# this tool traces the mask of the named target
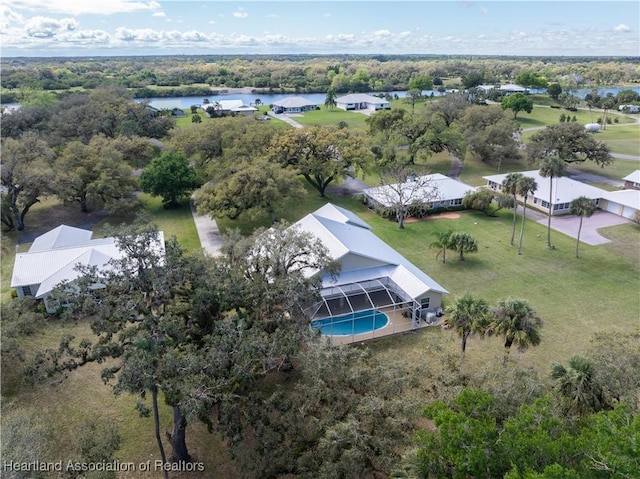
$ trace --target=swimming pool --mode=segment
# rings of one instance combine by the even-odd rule
[[[311,322],[312,329],[319,329],[323,335],[342,336],[371,332],[383,328],[388,324],[389,320],[386,314],[376,310],[366,310],[333,317],[316,319]]]

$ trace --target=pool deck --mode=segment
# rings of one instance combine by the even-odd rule
[[[419,324],[412,324],[411,318],[402,317],[402,310],[390,308],[380,308],[379,311],[385,313],[389,319],[388,323],[385,327],[369,332],[358,334],[339,336],[327,336],[333,345],[348,344],[366,341],[382,337],[435,326],[439,327],[442,322],[442,318],[436,318],[435,322],[431,323],[421,320]]]

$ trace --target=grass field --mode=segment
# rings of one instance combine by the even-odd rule
[[[304,126],[331,125],[337,126],[339,122],[345,122],[349,128],[355,128],[366,129],[366,115],[358,112],[346,111],[341,109],[335,108],[331,110],[321,105],[319,110],[305,112],[301,116],[297,116],[292,119]]]

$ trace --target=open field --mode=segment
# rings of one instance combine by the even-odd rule
[[[304,126],[331,125],[338,125],[339,122],[345,122],[349,128],[355,128],[366,129],[366,115],[358,112],[346,111],[341,109],[335,108],[331,111],[324,106],[320,106],[319,110],[305,112],[300,116],[293,117],[296,121]]]

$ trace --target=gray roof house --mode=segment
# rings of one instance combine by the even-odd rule
[[[317,110],[317,105],[312,101],[300,96],[295,96],[293,97],[289,97],[273,102],[274,108],[273,108],[276,112],[279,109],[286,113],[302,112],[310,110]]]
[[[52,290],[63,281],[72,282],[81,275],[76,269],[77,265],[92,266],[102,269],[108,269],[110,260],[122,258],[123,254],[117,246],[114,238],[92,239],[92,232],[83,229],[62,225],[36,238],[27,252],[16,254],[11,282],[11,287],[16,289],[18,297],[33,296],[44,301],[47,312],[52,313],[56,311],[60,305],[50,298]],[[158,241],[160,247],[164,248],[164,234],[160,231]]]
[[[336,98],[336,106],[341,109],[346,110],[374,110],[389,109],[390,105],[388,101],[383,98],[361,93],[354,94],[350,94]]]
[[[435,312],[442,305],[442,296],[448,293],[443,287],[373,233],[370,226],[349,210],[327,203],[326,205],[307,215],[292,226],[318,237],[328,250],[331,258],[341,264],[341,271],[335,276],[322,271],[306,271],[308,277],[319,275],[322,281],[321,300],[306,310],[312,319],[332,320],[368,311],[383,311],[391,318],[396,311],[398,320],[389,323],[380,334],[389,334],[415,328],[420,324],[420,318],[430,312]],[[352,340],[361,340],[362,335],[352,334]],[[404,325],[400,325],[402,318],[409,318]]]
[[[533,195],[529,196],[527,200],[527,205],[544,212],[548,213],[550,207],[549,204],[550,192],[552,201],[551,200],[552,215],[569,214],[570,204],[577,197],[584,196],[593,200],[596,206],[599,206],[600,199],[604,197],[605,190],[574,180],[568,177],[562,177],[554,178],[550,186],[550,178],[540,176],[539,170],[533,170],[520,172],[525,176],[533,178],[537,184],[537,188]],[[483,178],[487,180],[487,187],[493,190],[501,191],[502,187],[502,183],[507,176],[507,173],[503,174],[484,176]]]
[[[403,198],[408,204],[419,203],[429,209],[445,208],[461,206],[464,195],[469,191],[475,191],[476,188],[438,173],[415,178],[403,183],[368,188],[363,190],[363,194],[368,205],[373,207],[392,208],[397,204],[401,193]]]

